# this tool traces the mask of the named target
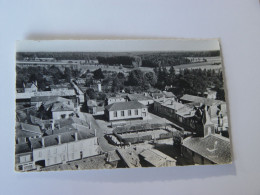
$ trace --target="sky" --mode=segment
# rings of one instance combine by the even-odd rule
[[[138,40],[133,40],[59,40],[37,41],[29,40],[16,42],[16,51],[19,52],[124,52],[159,51],[198,51],[219,50],[220,48],[219,39],[162,39]]]

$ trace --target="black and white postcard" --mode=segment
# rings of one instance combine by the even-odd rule
[[[170,39],[152,40],[89,40],[17,41],[16,54],[16,97],[15,154],[15,170],[19,172],[100,169],[155,167],[220,164],[230,164],[232,161],[227,108],[223,75],[223,63],[219,39]]]

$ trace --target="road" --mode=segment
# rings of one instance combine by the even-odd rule
[[[108,142],[104,137],[105,133],[105,129],[101,128],[97,123],[93,116],[92,115],[87,113],[79,112],[79,117],[84,120],[88,122],[86,123],[91,123],[91,127],[94,129],[96,129],[96,135],[98,139],[99,145],[104,152],[112,151],[116,149],[116,146],[114,146],[108,143]]]

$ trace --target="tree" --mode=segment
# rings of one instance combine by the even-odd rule
[[[128,84],[132,86],[140,86],[142,85],[144,80],[143,77],[143,72],[139,69],[134,69],[136,70],[132,70],[129,74],[128,79]]]
[[[173,66],[171,66],[171,69],[170,67],[169,72],[166,83],[168,84],[166,85],[173,85],[174,83],[174,81],[176,77],[175,70]]]
[[[70,82],[71,78],[71,69],[69,67],[65,67],[64,73],[64,77],[66,81],[66,82]]]
[[[117,75],[117,78],[123,80],[121,79],[125,79],[125,75],[121,72],[120,71]]]
[[[104,76],[102,71],[100,67],[99,69],[98,69],[93,72],[94,74],[94,79],[101,80],[99,79],[104,79]]]
[[[218,88],[220,89],[217,89],[216,99],[225,101],[225,92],[223,88]]]
[[[89,89],[88,88],[86,92],[88,96],[90,99],[96,99],[97,98],[97,94],[95,93],[94,89],[90,88]]]
[[[157,82],[157,78],[154,72],[148,72],[144,74],[144,80],[148,82],[151,86],[154,86]]]

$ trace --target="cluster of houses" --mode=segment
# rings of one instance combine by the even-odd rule
[[[22,89],[17,89],[16,99],[17,103],[26,102],[29,106],[22,109],[17,109],[16,136],[16,170],[25,171],[38,169],[59,164],[64,164],[68,162],[100,154],[101,152],[96,135],[96,131],[84,120],[80,119],[78,113],[83,106],[86,106],[87,112],[94,116],[101,116],[108,122],[115,123],[131,120],[138,120],[149,121],[151,113],[160,117],[165,118],[182,127],[184,131],[192,132],[192,135],[182,140],[182,152],[183,156],[193,160],[194,164],[211,164],[227,163],[231,162],[230,146],[230,142],[228,138],[228,123],[226,103],[215,99],[215,95],[214,91],[208,91],[208,97],[202,97],[185,94],[181,98],[177,98],[172,92],[167,91],[163,91],[139,94],[130,94],[122,93],[107,97],[105,101],[98,101],[94,99],[86,99],[86,94],[73,79],[71,82],[58,85],[49,86],[50,90],[46,91],[38,91],[37,81],[25,84]],[[144,159],[148,159],[150,154],[159,155],[152,150],[141,153]],[[98,91],[102,91],[102,86],[97,81],[96,86]]]
[[[24,85],[24,92],[19,94],[24,94],[24,96],[17,94],[17,103],[29,100],[29,106],[21,108],[17,107],[16,116],[16,153],[16,170],[21,171],[39,170],[43,167],[46,167],[61,164],[100,154],[101,152],[96,134],[96,130],[91,127],[91,123],[88,123],[78,116],[79,107],[81,102],[79,89],[71,84],[74,88],[70,89],[65,85],[59,85],[51,86],[51,91],[43,91],[39,92],[37,89],[37,83],[34,82],[28,85]],[[21,96],[26,98],[19,99]]]
[[[181,98],[177,98],[172,92],[162,91],[164,92],[148,94],[147,93],[141,94],[123,94],[112,97],[108,97],[105,102],[104,113],[99,113],[105,116],[105,119],[111,122],[123,121],[136,119],[145,120],[149,117],[149,110],[155,114],[170,120],[182,127],[184,131],[191,131],[193,136],[186,138],[182,141],[182,152],[184,156],[193,160],[194,164],[212,164],[231,163],[231,150],[230,141],[228,138],[228,123],[226,103],[222,101],[217,100],[213,97],[209,98],[202,97],[185,94]]]

